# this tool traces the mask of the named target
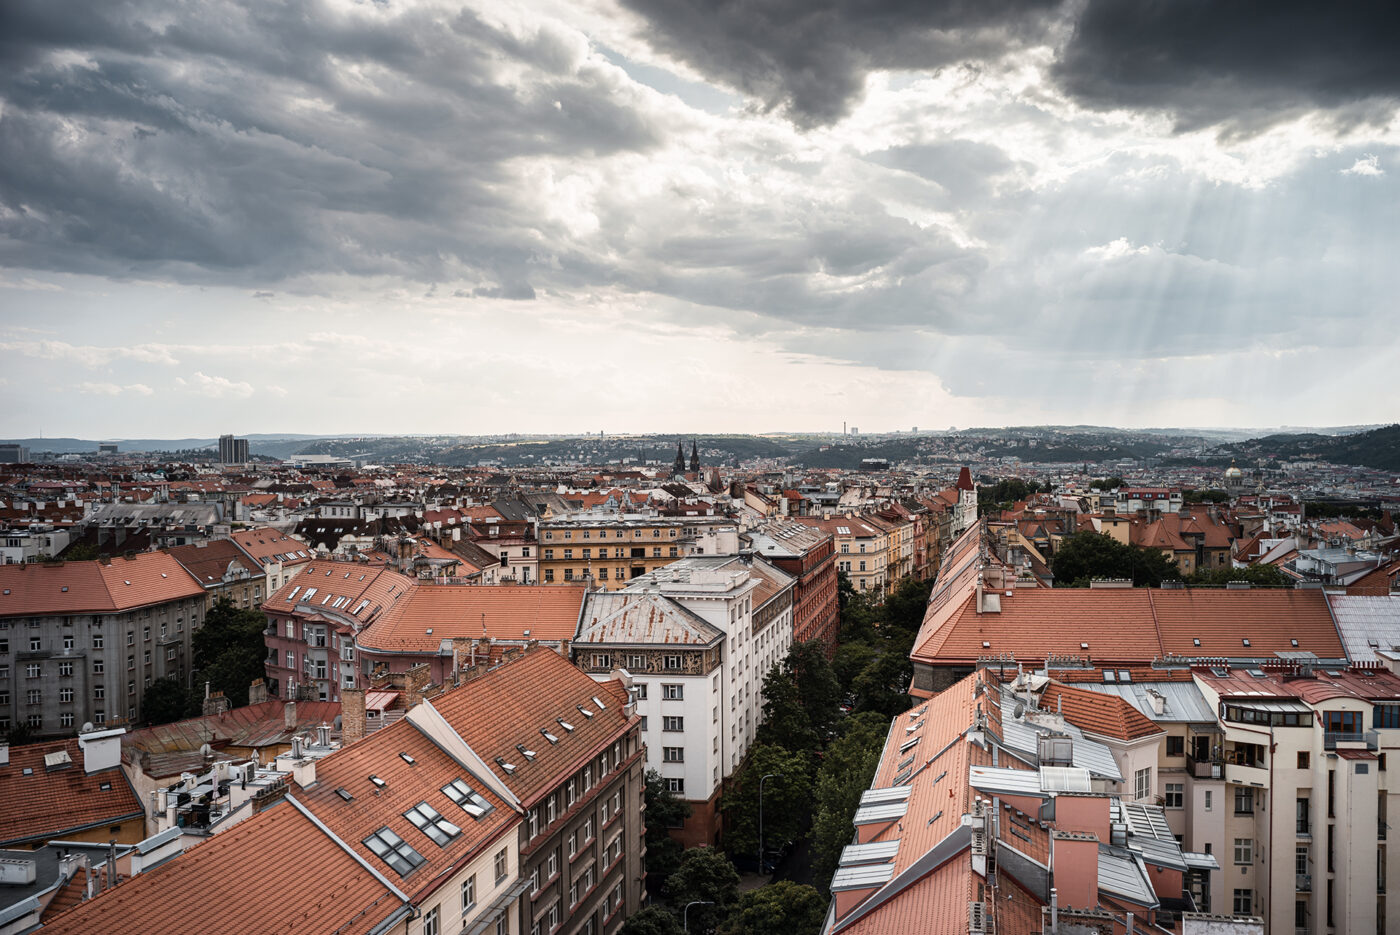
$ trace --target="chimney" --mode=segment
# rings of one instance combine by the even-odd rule
[[[347,745],[364,737],[366,725],[365,693],[364,689],[341,689],[342,712],[341,717],[342,744]]]
[[[405,674],[405,708],[411,708],[423,700],[424,692],[430,682],[430,667],[428,663],[421,663],[410,668]]]
[[[1065,908],[1092,909],[1098,907],[1098,890],[1097,886],[1099,839],[1096,834],[1085,832],[1063,831],[1051,831],[1051,867],[1054,886]]]
[[[1153,689],[1148,689],[1147,693],[1149,697],[1154,714],[1160,716],[1164,714],[1165,706],[1165,696],[1159,692]]]
[[[0,766],[8,765],[9,761],[9,744],[7,743],[0,743]]]
[[[249,694],[249,703],[250,705],[263,703],[267,701],[269,696],[268,690],[264,679],[260,678],[254,680],[250,683]]]
[[[284,729],[290,731],[295,730],[297,724],[296,701],[289,701],[284,704]]]
[[[84,772],[88,774],[119,766],[121,759],[121,739],[125,732],[125,727],[103,730],[88,730],[79,733],[79,744],[83,757]]]

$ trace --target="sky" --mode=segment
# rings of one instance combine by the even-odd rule
[[[533,0],[518,2],[5,0],[0,22],[0,436],[173,437],[258,433],[750,432],[1073,423],[1132,426],[1334,425],[1396,421],[1400,324],[1400,10],[1394,3],[1250,3],[981,0]]]

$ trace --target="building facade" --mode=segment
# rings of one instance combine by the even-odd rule
[[[736,555],[738,550],[738,529],[732,520],[720,517],[671,517],[641,513],[598,511],[540,520],[539,526],[539,581],[546,584],[590,580],[605,590],[618,590],[634,579],[689,555]]]

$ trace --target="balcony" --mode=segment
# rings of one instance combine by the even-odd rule
[[[1188,773],[1194,778],[1201,779],[1222,779],[1223,765],[1219,759],[1197,759],[1188,755],[1186,760]]]
[[[1324,748],[1328,750],[1345,749],[1365,749],[1375,751],[1378,747],[1379,734],[1375,729],[1365,731],[1329,731],[1324,733]]]
[[[1296,884],[1295,891],[1301,893],[1311,893],[1312,879],[1310,874],[1296,874]]]
[[[1263,765],[1247,765],[1231,763],[1227,763],[1225,767],[1225,777],[1228,782],[1261,787],[1267,787],[1269,780],[1268,771]]]

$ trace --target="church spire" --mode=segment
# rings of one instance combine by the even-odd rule
[[[674,461],[673,472],[673,476],[680,476],[684,474],[686,465],[682,441],[678,438],[677,447],[677,453]]]
[[[700,469],[700,465],[698,451],[698,445],[697,441],[693,439],[692,444],[692,450],[689,463],[689,468],[690,472],[698,474]]]

